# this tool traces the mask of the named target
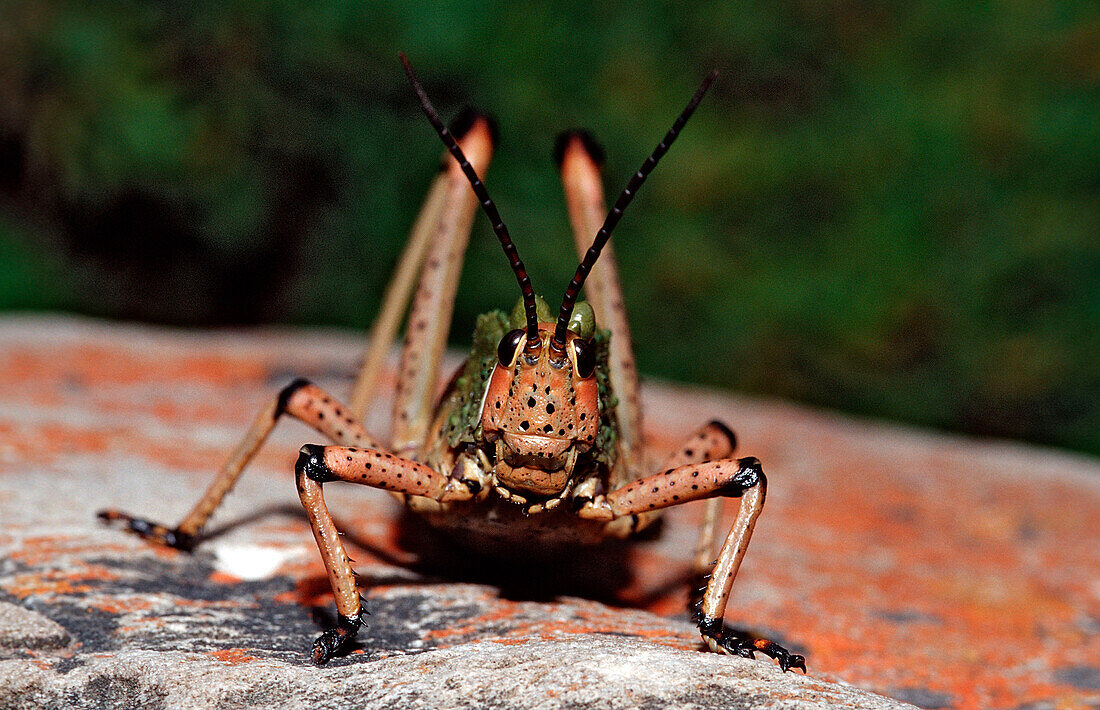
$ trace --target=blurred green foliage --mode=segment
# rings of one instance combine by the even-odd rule
[[[182,324],[272,322],[367,326],[442,150],[400,73],[396,52],[405,49],[445,116],[467,103],[496,114],[503,136],[487,182],[540,290],[554,302],[576,265],[550,148],[557,132],[578,125],[590,128],[607,149],[606,186],[613,196],[648,153],[708,69],[720,67],[720,81],[628,212],[615,236],[643,373],[772,394],[851,411],[969,432],[1010,436],[1100,453],[1100,15],[1094,2],[907,3],[815,2],[612,3],[396,2],[220,0],[216,2],[15,0],[0,7],[0,309],[50,308]],[[477,313],[514,303],[516,285],[484,220],[478,218],[457,303],[453,340],[467,341]]]

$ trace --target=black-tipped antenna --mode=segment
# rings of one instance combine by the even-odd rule
[[[577,298],[586,278],[627,207],[650,173],[669,148],[719,73],[716,68],[704,80],[675,122],[638,171],[633,175],[613,206],[576,271],[565,293],[551,346],[559,354],[564,347],[568,323]]]
[[[485,213],[489,219],[493,229],[500,242],[519,283],[523,297],[527,326],[527,350],[538,348],[539,340],[535,295],[530,278],[506,227],[503,222],[495,205],[478,175],[465,156],[454,137],[442,121],[432,105],[417,77],[407,57],[403,52],[399,52],[399,56],[409,80],[420,101],[424,113],[466,176]]]

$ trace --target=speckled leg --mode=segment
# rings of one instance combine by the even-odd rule
[[[753,528],[763,506],[766,494],[766,479],[756,459],[740,459],[753,462],[744,468],[748,475],[740,475],[743,490],[738,514],[714,565],[702,597],[695,610],[694,617],[704,641],[710,650],[752,658],[757,650],[777,660],[782,670],[786,671],[792,668],[806,669],[804,656],[789,653],[785,648],[767,639],[753,638],[726,628],[723,620],[734,580],[750,540]]]
[[[719,497],[739,497],[740,505],[737,516],[714,565],[694,615],[704,641],[711,650],[751,657],[756,650],[776,659],[782,669],[805,668],[805,659],[766,639],[748,638],[725,629],[723,619],[733,583],[765,500],[766,480],[758,458],[748,457],[739,459],[722,459],[672,467],[658,474],[636,481],[608,494],[605,503],[616,518],[633,516],[695,500]],[[726,445],[732,452],[734,441],[728,430],[713,422],[717,430],[704,428],[697,436],[699,441],[729,433]],[[690,444],[679,453],[686,458],[690,449],[695,454],[694,447]]]
[[[377,450],[355,447],[304,445],[301,450],[295,469],[298,492],[308,517],[335,596],[339,619],[336,628],[328,630],[315,641],[311,656],[314,663],[323,664],[342,649],[354,636],[360,626],[364,612],[351,562],[325,503],[323,484],[335,481],[344,481],[442,501],[469,500],[476,491],[420,463]]]
[[[437,229],[442,212],[448,207],[448,196],[453,178],[447,170],[436,176],[414,225],[394,273],[385,291],[380,309],[371,326],[368,336],[368,345],[359,369],[348,403],[354,415],[363,420],[373,400],[386,358],[393,344],[417,278],[422,268],[428,247]]]
[[[728,457],[736,445],[736,440],[732,431],[724,423],[713,421],[704,426],[667,457],[662,468],[666,471],[680,467]],[[708,499],[706,518],[697,543],[693,569],[697,577],[701,577],[709,571],[714,559],[712,550],[715,533],[715,524],[721,504],[721,498]],[[634,513],[630,518],[620,517],[610,521],[607,528],[608,535],[627,538],[644,529],[659,518],[659,512],[655,510]],[[704,557],[703,563],[697,561]]]
[[[363,419],[373,399],[385,361],[393,343],[414,287],[433,273],[455,252],[459,265],[473,215],[477,208],[464,174],[448,153],[444,152],[442,166],[430,189],[411,232],[409,239],[385,292],[380,310],[371,327],[367,348],[348,403],[352,411],[358,418]],[[450,127],[460,144],[482,172],[487,168],[492,153],[487,121],[467,112]],[[409,339],[423,339],[425,334],[410,331]],[[432,253],[429,267],[425,272],[425,263],[430,249]],[[449,298],[447,294],[434,289],[437,297]]]
[[[115,510],[99,511],[98,516],[107,522],[120,521],[132,532],[152,541],[179,549],[191,549],[199,541],[203,526],[237,482],[244,469],[270,434],[282,414],[288,414],[311,426],[329,439],[342,444],[376,448],[378,444],[334,397],[305,380],[296,380],[281,391],[277,398],[258,415],[249,431],[220,470],[202,497],[176,527],[172,528]]]
[[[632,480],[645,471],[644,444],[642,437],[642,412],[639,400],[639,390],[630,332],[612,244],[608,242],[603,247],[600,259],[593,267],[585,283],[586,297],[593,307],[598,325],[612,332],[609,348],[610,380],[617,398],[616,415],[620,430],[620,445],[623,457],[612,486]],[[558,161],[577,252],[582,260],[607,216],[602,183],[602,151],[588,134],[581,132],[569,132],[559,136],[554,157]]]
[[[436,222],[417,289],[412,301],[398,375],[392,415],[391,450],[402,455],[414,456],[425,443],[439,386],[439,370],[446,344],[463,259],[478,202],[458,162],[452,160],[445,169],[448,178],[444,205]],[[483,176],[494,149],[488,120],[477,116],[469,126],[463,126],[459,143],[470,164]]]

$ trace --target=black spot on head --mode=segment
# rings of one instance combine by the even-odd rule
[[[536,400],[532,397],[528,399],[527,404],[528,407],[534,407],[536,404]]]
[[[520,429],[526,432],[530,425],[528,421],[525,420],[520,423]]]
[[[548,403],[546,406],[546,410],[547,414],[551,414],[555,411],[555,407],[552,403]]]
[[[586,420],[586,413],[581,412],[579,419],[582,421]]]
[[[500,401],[499,400],[495,402],[495,406],[498,410],[502,406]]]
[[[543,427],[544,432],[548,433],[553,430],[552,429],[552,425],[551,424],[547,424]]]

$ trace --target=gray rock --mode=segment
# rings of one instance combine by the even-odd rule
[[[588,549],[571,575],[554,565],[518,571],[513,560],[499,569],[469,565],[402,521],[388,495],[335,485],[328,502],[348,542],[371,613],[353,651],[318,669],[304,659],[315,637],[333,622],[331,591],[294,489],[292,467],[300,444],[320,439],[297,423],[282,424],[213,520],[207,538],[192,555],[160,550],[95,520],[98,508],[118,507],[172,524],[192,505],[253,417],[294,376],[307,376],[335,393],[346,392],[360,352],[357,339],[327,333],[186,333],[65,318],[0,319],[0,598],[0,691],[0,707],[484,707],[892,708],[913,706],[856,689],[839,679],[930,707],[1085,707],[1095,703],[1096,672],[1088,653],[1071,656],[1049,639],[1090,639],[1093,600],[1079,574],[1095,559],[1100,467],[1093,459],[1003,442],[984,442],[865,422],[776,403],[656,385],[645,389],[654,451],[670,451],[706,417],[731,421],[751,454],[764,460],[773,484],[727,619],[806,655],[811,676],[780,672],[773,662],[705,654],[685,610],[686,573],[699,522],[699,509],[677,508],[665,517],[660,536],[598,557]],[[384,436],[390,408],[383,402],[368,415],[367,428]],[[990,703],[1009,674],[1019,693]],[[1012,623],[987,625],[991,599]]]
[[[70,643],[70,636],[61,625],[34,611],[6,602],[0,601],[0,650],[9,649],[26,649],[33,650],[62,648]]]
[[[898,709],[912,706],[849,687],[782,672],[772,666],[743,659],[672,649],[630,638],[591,636],[549,641],[532,641],[520,644],[480,641],[438,651],[388,657],[366,663],[327,668],[248,660],[227,664],[205,657],[177,652],[125,651],[112,656],[88,658],[85,663],[62,674],[57,668],[16,661],[0,662],[0,708],[36,708],[62,705],[75,708],[132,707],[213,707],[362,708],[715,708],[734,709],[775,708],[790,709],[835,708]]]

